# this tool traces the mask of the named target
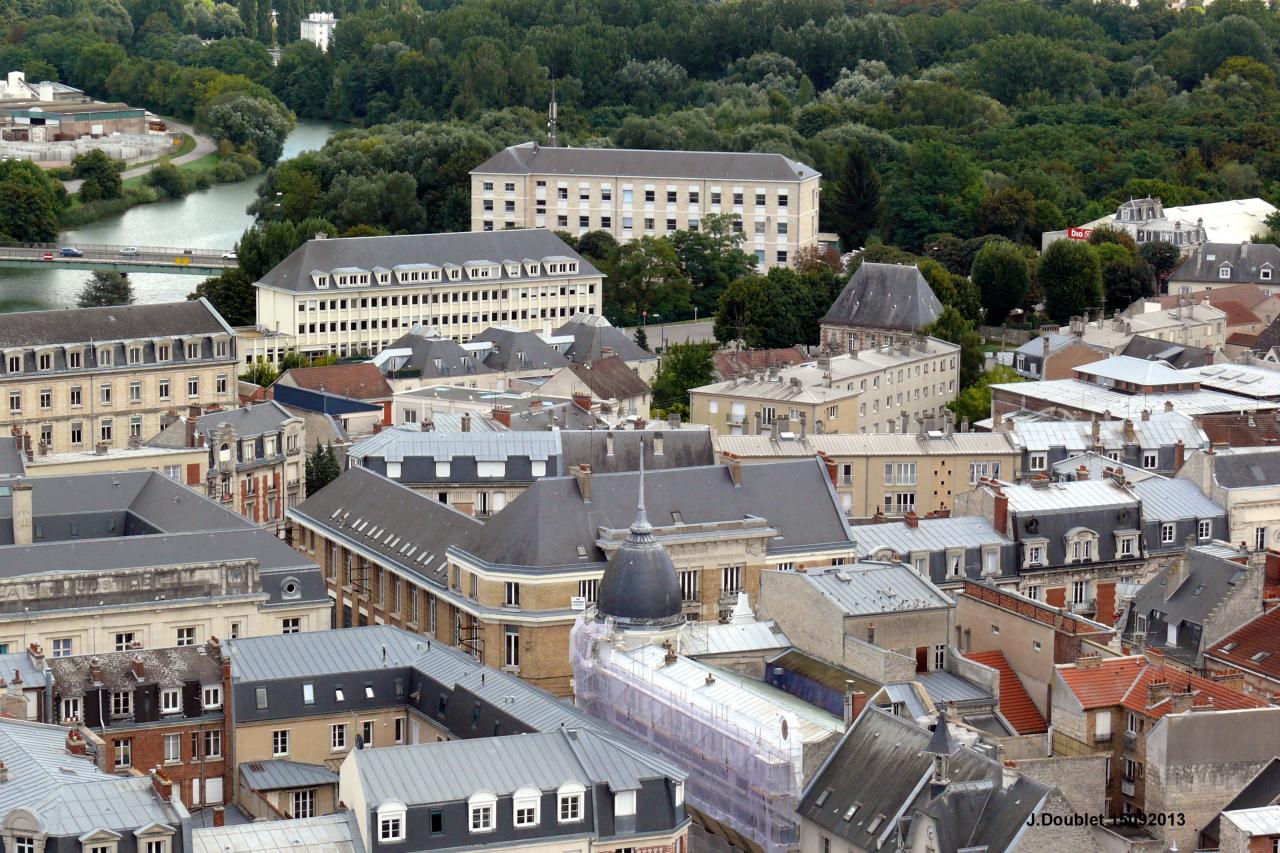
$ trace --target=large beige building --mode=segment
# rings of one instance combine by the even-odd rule
[[[624,242],[646,236],[664,236],[680,230],[698,231],[702,218],[712,214],[736,215],[745,238],[743,250],[755,255],[760,269],[790,265],[799,250],[817,246],[820,174],[807,166],[777,154],[547,147],[531,142],[503,149],[471,172],[471,231],[537,228],[567,231],[576,235],[599,229]]]
[[[3,353],[5,400],[0,406],[0,433],[11,433],[15,428],[31,436],[31,447],[51,454],[135,445],[160,431],[162,414],[176,407],[217,405],[231,408],[236,402],[237,339],[235,333],[205,299],[187,302],[6,314],[0,316],[0,349]]]
[[[788,430],[786,435],[718,435],[714,442],[720,454],[748,463],[778,461],[799,457],[821,456],[826,461],[843,509],[850,518],[870,518],[879,513],[889,516],[900,515],[907,506],[920,515],[951,510],[953,495],[971,489],[983,476],[1014,480],[1019,474],[1020,452],[1008,433],[958,433],[950,429],[950,419],[944,419],[944,429],[921,433],[869,434],[811,434],[802,437]]]
[[[256,282],[256,328],[242,337],[245,363],[260,356],[276,362],[291,351],[306,356],[376,354],[417,326],[432,327],[442,335],[464,342],[493,325],[533,331],[549,331],[576,314],[601,314],[603,275],[548,230],[529,229],[490,234],[454,233],[310,240]]]
[[[918,337],[892,345],[831,357],[823,356],[812,362],[774,370],[754,378],[741,378],[690,389],[691,422],[710,426],[716,433],[739,435],[775,431],[778,420],[785,417],[792,431],[824,433],[886,433],[918,431],[922,422],[941,422],[946,403],[954,399],[958,391],[959,346],[930,337]]]

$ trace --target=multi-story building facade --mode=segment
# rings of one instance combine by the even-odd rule
[[[1190,454],[1177,476],[1190,480],[1214,501],[1225,508],[1231,527],[1224,537],[1233,544],[1255,551],[1262,551],[1280,544],[1280,509],[1277,504],[1280,494],[1280,448],[1270,447],[1228,448]]]
[[[946,403],[954,399],[958,391],[959,346],[930,337],[915,337],[892,345],[832,357],[822,356],[812,362],[770,371],[762,377],[721,382],[690,389],[690,418],[693,423],[708,425],[716,432],[732,435],[754,434],[773,429],[774,422],[784,416],[797,432],[834,433],[885,433],[922,431],[926,425],[942,427]]]
[[[531,229],[496,233],[429,234],[309,240],[256,282],[256,331],[243,335],[243,358],[247,364],[259,356],[275,362],[291,351],[305,356],[375,354],[416,326],[428,326],[458,340],[467,340],[494,324],[535,331],[549,330],[577,313],[601,314],[603,275],[548,230]]]
[[[153,472],[84,475],[7,482],[0,506],[0,653],[26,648],[34,641],[55,657],[159,647],[229,637],[327,629],[333,614],[318,566],[272,534],[167,477]]]
[[[835,469],[835,487],[843,507],[851,519],[901,516],[913,511],[922,517],[950,510],[954,494],[972,488],[983,477],[1017,479],[1020,469],[1021,456],[1009,433],[954,432],[944,412],[944,429],[917,433],[838,434],[826,433],[802,435],[791,430],[759,435],[717,435],[714,440],[718,451],[747,463],[784,460],[789,458],[821,456]]]
[[[1007,433],[1020,456],[1016,469],[1031,477],[1050,471],[1068,460],[1086,453],[1100,454],[1118,466],[1125,465],[1146,472],[1167,476],[1175,475],[1192,452],[1210,448],[1209,439],[1204,430],[1191,418],[1177,411],[1144,412],[1136,419],[1112,420],[1054,420],[1002,421],[1001,430]],[[1001,479],[1013,479],[1007,473]]]
[[[624,541],[639,484],[636,471],[596,474],[583,464],[570,477],[542,478],[484,523],[363,468],[353,468],[289,513],[295,546],[324,564],[332,596],[338,601],[340,626],[387,623],[428,634],[557,693],[568,694],[570,674],[564,652],[575,616],[595,599],[608,557]],[[742,590],[755,599],[762,569],[795,569],[852,558],[850,531],[824,466],[812,459],[769,464],[692,467],[654,471],[645,475],[655,536],[667,547],[680,570],[682,611],[690,621],[716,619],[730,611]]]
[[[84,725],[95,731],[104,742],[109,769],[120,775],[161,767],[168,780],[177,785],[183,803],[188,809],[221,804],[229,787],[230,721],[223,704],[230,691],[230,668],[217,639],[209,638],[204,644],[186,643],[174,648],[150,649],[49,659],[51,703],[56,719],[66,726]]]
[[[205,299],[187,302],[19,313],[0,317],[0,348],[3,352],[5,403],[0,409],[0,430],[7,434],[16,429],[31,436],[32,449],[60,453],[137,445],[160,430],[162,414],[174,407],[219,405],[227,408],[236,404],[237,335]]]
[[[744,250],[755,255],[759,269],[790,265],[800,250],[817,246],[820,174],[809,167],[778,154],[547,147],[532,141],[504,149],[471,171],[471,231],[480,232],[527,228],[569,231],[575,235],[601,229],[622,243],[645,236],[665,236],[681,230],[697,231],[706,215],[724,214],[738,217],[734,229],[745,234]]]

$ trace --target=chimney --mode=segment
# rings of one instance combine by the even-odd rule
[[[225,824],[225,808],[222,806],[215,806],[213,809],[213,827],[223,827]]]
[[[1101,655],[1097,653],[1092,653],[1079,656],[1075,662],[1078,669],[1087,668],[1095,668],[1101,666],[1102,660]]]
[[[908,527],[913,529],[918,528],[919,517],[914,511],[910,511],[905,514],[904,519]]]
[[[583,501],[587,503],[591,502],[591,475],[592,471],[590,465],[585,463],[581,463],[576,468],[570,469],[577,482]]]
[[[759,435],[762,431],[762,412],[756,411],[753,416],[754,420],[754,434]]]
[[[65,749],[70,755],[87,756],[87,746],[83,736],[77,729],[73,728],[68,731],[65,743]]]
[[[664,641],[663,646],[664,650],[664,665],[672,664],[677,662],[678,658],[670,641]]]
[[[1124,436],[1127,442],[1131,444],[1137,443],[1137,438],[1133,423],[1131,419],[1126,418],[1123,423]]]
[[[7,783],[10,779],[10,775],[7,767],[4,761],[0,759],[0,783]]]
[[[1087,481],[1089,478],[1089,470],[1087,466],[1083,464],[1078,467],[1076,474],[1076,479],[1080,481]]]
[[[742,463],[739,456],[730,452],[726,452],[722,457],[735,488],[740,486],[742,481]]]
[[[771,440],[775,442],[779,440],[781,428],[780,427],[779,418],[775,417],[769,425],[769,435]]]
[[[12,487],[12,511],[13,539],[14,543],[20,545],[31,544],[33,540],[32,495],[32,487],[30,483],[22,481]]]
[[[1244,675],[1242,671],[1234,669],[1230,669],[1220,672],[1214,672],[1209,675],[1210,679],[1216,683],[1222,684],[1226,688],[1240,692],[1244,692]]]
[[[575,391],[572,396],[573,403],[580,409],[589,413],[591,409],[592,398],[591,394],[587,392]]]
[[[1164,404],[1164,412],[1170,412],[1174,411],[1174,403],[1170,400],[1166,400]]]
[[[1008,497],[1001,491],[997,489],[994,494],[993,525],[1002,535],[1007,535],[1008,519]]]
[[[380,421],[373,424],[373,434],[376,435],[380,434],[383,429],[383,425]]]
[[[470,412],[464,412],[461,417],[460,423],[462,432],[467,433],[471,431],[471,416]]]
[[[855,689],[855,682],[846,679],[843,705],[844,715],[844,723],[846,728],[851,727],[853,723],[861,713],[867,704],[867,693]]]
[[[677,412],[672,412],[668,414],[667,423],[669,429],[680,429],[682,421],[681,415]]]
[[[102,680],[103,672],[100,665],[100,659],[96,656],[91,658],[90,663],[90,673],[92,684],[102,684]]]
[[[646,429],[647,425],[646,419],[642,418],[637,418],[634,425],[634,429],[642,431]]]
[[[1170,693],[1172,708],[1171,713],[1182,713],[1190,710],[1197,693],[1185,692]]]
[[[33,642],[28,647],[27,651],[28,657],[34,669],[43,671],[45,658],[42,647],[39,643]]]
[[[504,406],[495,406],[491,412],[491,417],[499,423],[509,428],[511,427],[511,411],[510,407]]]
[[[826,452],[820,450],[817,454],[824,465],[828,476],[833,486],[837,486],[838,470],[837,464],[830,458]]]
[[[1163,701],[1169,697],[1170,693],[1170,687],[1167,681],[1161,680],[1154,680],[1149,684],[1148,693],[1148,707],[1153,706]]]
[[[1180,586],[1186,581],[1188,573],[1187,559],[1185,552],[1170,563],[1165,582],[1165,601],[1170,600]]]
[[[1185,459],[1185,446],[1183,440],[1179,439],[1175,444],[1174,449],[1174,469],[1175,473],[1180,470],[1184,463]]]
[[[805,439],[807,431],[807,414],[803,411],[799,413],[799,420],[800,426],[798,439],[802,440]]]
[[[1042,343],[1043,345],[1042,350],[1043,356],[1047,358],[1050,353],[1050,336],[1046,333],[1042,338]]]

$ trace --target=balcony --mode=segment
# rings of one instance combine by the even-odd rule
[[[1071,603],[1070,608],[1073,613],[1092,613],[1096,612],[1096,599],[1088,599],[1086,600]]]
[[[1121,782],[1121,791],[1123,795],[1131,797],[1135,795],[1135,780],[1127,778],[1123,778]]]
[[[730,413],[726,419],[729,426],[745,426],[746,418],[745,414],[736,414]]]
[[[1131,750],[1136,749],[1137,743],[1137,733],[1130,731],[1125,731],[1122,736],[1122,744],[1125,749]]]
[[[1105,733],[1095,733],[1093,740],[1095,744],[1107,744],[1112,743],[1113,737],[1112,733],[1109,732]]]

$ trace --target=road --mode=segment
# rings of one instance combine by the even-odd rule
[[[122,246],[92,245],[81,244],[74,247],[82,252],[81,256],[64,257],[60,254],[61,246],[50,244],[0,246],[0,266],[32,268],[65,267],[89,269],[113,269],[123,271],[156,271],[161,267],[168,271],[204,274],[235,266],[236,261],[221,257],[228,250],[188,247],[137,247],[137,254],[122,254]]]
[[[167,121],[168,126],[172,129],[191,135],[196,141],[195,149],[187,153],[170,159],[174,165],[181,165],[201,158],[216,151],[217,147],[215,142],[209,137],[197,133],[191,125],[174,121]],[[148,162],[147,164],[127,169],[122,174],[122,180],[143,175],[150,171],[156,162]],[[77,179],[62,182],[68,193],[77,193],[84,181]]]
[[[646,335],[650,348],[659,347],[665,344],[710,341],[714,341],[713,320],[700,320],[665,324],[653,322],[646,325]],[[624,330],[629,337],[634,337],[635,327]]]

